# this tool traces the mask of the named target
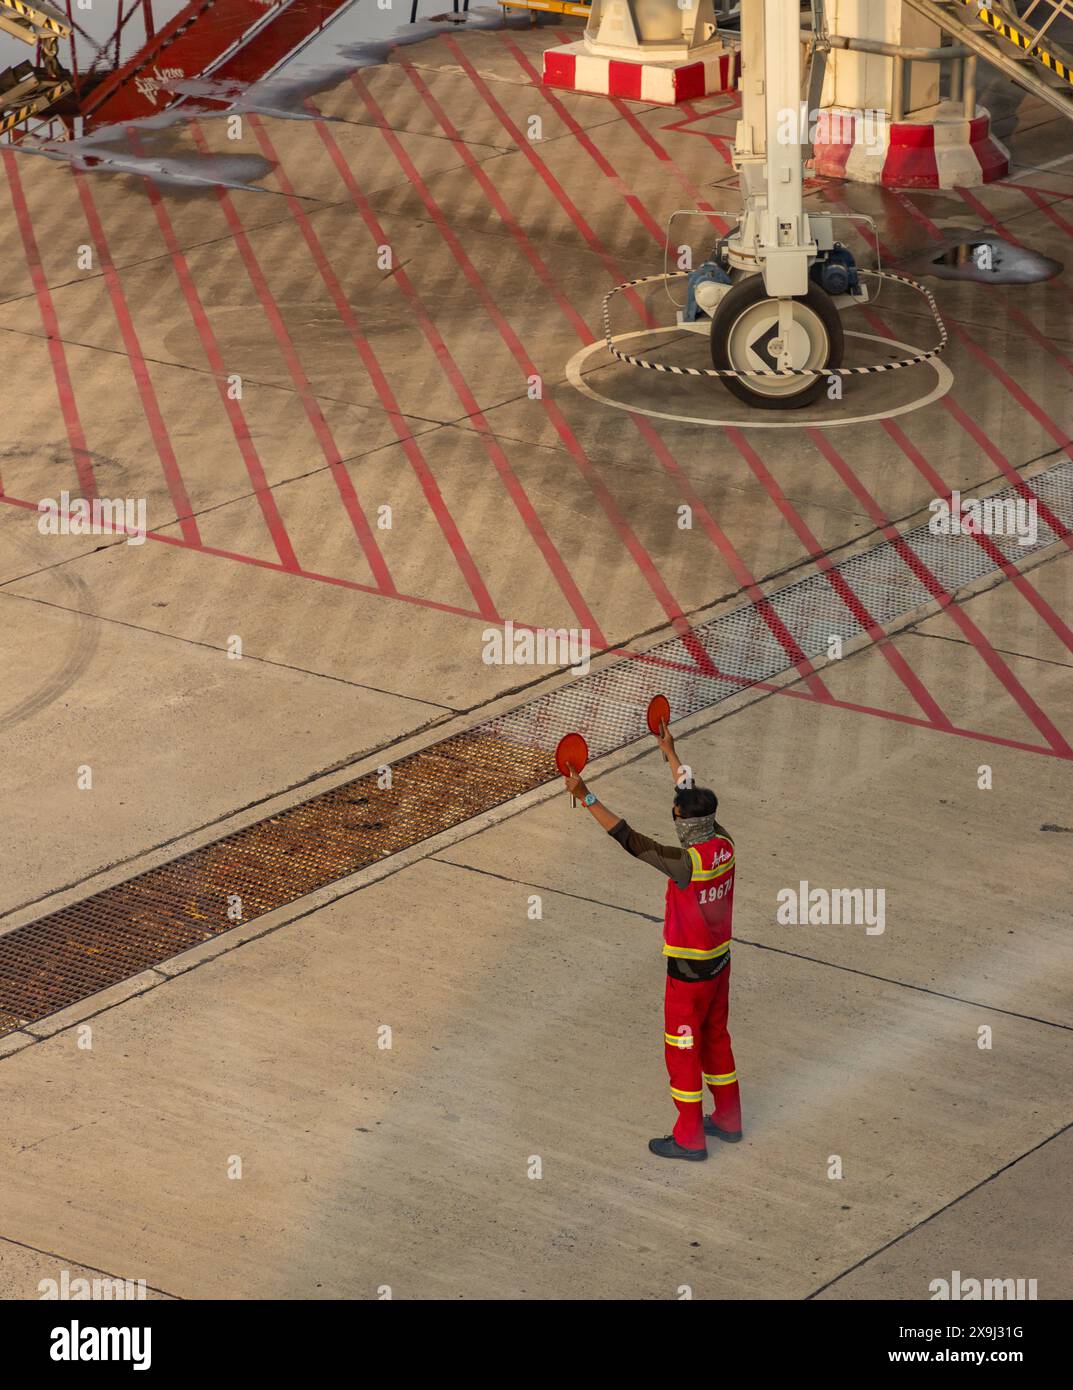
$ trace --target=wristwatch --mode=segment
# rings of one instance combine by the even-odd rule
[[[583,799],[581,804],[586,808],[590,808],[597,802],[598,798],[593,793],[589,792]]]

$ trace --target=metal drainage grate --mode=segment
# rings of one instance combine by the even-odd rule
[[[376,772],[366,775],[0,936],[0,1035],[62,1009],[245,922],[250,921],[556,778],[552,751],[564,731],[579,729],[597,758],[646,736],[645,707],[656,689],[668,693],[675,719],[702,711],[745,687],[785,672],[794,662],[758,608],[749,603],[697,627],[688,646],[679,637],[533,699],[519,708],[393,763],[391,789],[378,788]],[[902,548],[886,541],[836,566],[844,582],[880,626],[935,600],[919,573],[919,560],[951,595],[999,568],[972,536],[933,536],[925,525],[905,534]],[[831,636],[859,637],[862,626],[827,578],[818,572],[767,596],[767,605],[805,657],[824,655]],[[1031,488],[1061,528],[1073,529],[1073,462],[1066,461],[1031,479]],[[1036,545],[1022,546],[1015,539],[994,537],[995,547],[1010,561],[1023,559],[1057,539],[1041,517]],[[710,656],[716,675],[697,670],[697,652]],[[1018,495],[1012,486],[993,496],[1006,499]],[[227,915],[239,903],[241,917]]]
[[[379,788],[377,773],[369,773],[131,879],[0,936],[0,1034],[53,1013],[247,921],[252,920],[546,782],[556,773],[551,753],[539,748],[521,749],[476,731],[457,735],[393,764],[391,789]]]

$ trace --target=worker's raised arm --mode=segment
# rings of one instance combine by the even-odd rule
[[[676,883],[679,888],[686,888],[691,881],[693,866],[687,851],[680,846],[664,845],[636,831],[623,819],[619,818],[614,826],[609,829],[609,833],[631,856],[656,869]]]
[[[633,830],[624,819],[613,813],[591,793],[579,775],[566,778],[567,790],[585,806],[597,822],[633,857],[655,868],[683,888],[691,882],[692,863],[686,850],[679,846],[663,845]]]
[[[676,786],[685,786],[690,779],[690,773],[680,761],[678,757],[673,737],[668,730],[661,736],[657,736],[657,741],[661,751],[665,755],[672,778]]]

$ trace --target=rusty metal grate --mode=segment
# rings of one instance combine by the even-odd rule
[[[50,1015],[238,925],[254,919],[556,778],[552,752],[562,732],[579,728],[597,758],[645,736],[644,706],[657,688],[669,694],[675,719],[697,713],[747,686],[779,675],[794,664],[757,607],[749,603],[698,626],[689,645],[676,638],[542,695],[510,712],[393,763],[391,788],[381,789],[376,772],[363,775],[260,822],[0,936],[0,1035]],[[904,535],[910,563],[890,541],[848,558],[835,568],[881,626],[934,600],[911,560],[916,556],[952,595],[999,567],[972,537],[936,537],[924,525]],[[767,596],[768,603],[806,657],[822,656],[833,633],[852,639],[862,632],[853,610],[824,575],[817,572]],[[1066,461],[1031,479],[1031,487],[1061,527],[1073,529],[1073,462]],[[996,537],[996,548],[1010,560],[1021,559],[1054,542],[1055,534],[1042,520],[1034,547]],[[708,675],[697,668],[697,649],[709,654],[715,671]]]
[[[393,764],[391,788],[380,788],[377,773],[369,773],[131,879],[0,936],[0,1034],[53,1013],[238,925],[256,918],[538,786],[556,775],[551,753],[539,748],[521,749],[476,731],[456,735]]]

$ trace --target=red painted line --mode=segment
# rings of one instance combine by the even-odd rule
[[[148,530],[147,539],[196,553],[229,560],[285,575],[317,582],[448,614],[488,622],[486,616],[475,611],[397,591],[386,593],[376,586],[308,570],[289,570],[280,562],[264,560],[241,553],[201,544],[191,546],[184,539]],[[3,495],[0,500],[14,506],[37,512],[38,503]],[[516,626],[524,626],[519,621]]]
[[[867,632],[891,668],[904,684],[930,721],[940,728],[953,728],[952,723],[898,648],[887,642],[887,635],[832,561],[823,551],[819,540],[792,506],[766,467],[742,435],[735,443],[815,563],[825,574],[841,600],[862,629]],[[843,479],[848,476],[856,478],[849,466],[819,428],[809,428],[806,432]],[[727,433],[737,436],[741,432],[734,430]]]
[[[511,234],[530,265],[584,345],[590,345],[595,339],[587,324],[564,294],[548,268],[534,248],[512,212],[416,70],[403,63],[403,69],[449,139],[453,142],[460,157]],[[523,347],[481,284],[477,290],[487,310],[527,375],[535,370]],[[665,463],[670,465],[679,476],[683,476],[648,422],[641,417],[631,414],[629,418]],[[689,500],[710,530],[721,536],[708,514],[703,503],[690,488]],[[764,598],[741,562],[737,560],[739,574],[744,573],[754,592]],[[782,628],[780,640],[788,639],[787,650],[797,653],[796,659],[805,660]],[[765,619],[779,627],[777,617],[767,604],[765,611]],[[711,667],[710,657],[701,652],[701,665]],[[738,559],[727,541],[731,556]]]
[[[387,595],[370,585],[309,571],[289,571],[281,564],[209,546],[189,547],[182,539],[148,531],[146,538],[182,549],[195,549],[198,554],[224,559],[345,589],[485,622],[484,616],[476,612],[402,593]],[[958,727],[939,730],[929,721],[864,705],[828,698],[821,703],[846,711],[863,713],[889,720],[1019,750],[1055,757],[1064,756],[1049,747],[1021,742]],[[751,681],[721,674],[718,679],[740,680],[743,686],[818,704],[817,697],[792,687],[779,687],[763,681]],[[623,649],[623,656],[671,669],[692,671],[696,666],[687,666]],[[35,513],[39,511],[38,503],[0,494],[0,501]]]
[[[948,410],[968,433],[1007,476],[1021,497],[1036,504],[1037,514],[1067,547],[1073,549],[1073,533],[1049,507],[1032,490],[1029,484],[1012,466],[1009,461],[956,403],[950,402]],[[1014,567],[996,547],[990,537],[978,536],[977,540],[1037,612],[1051,628],[1069,650],[1073,651],[1073,631],[1042,597],[1029,578]],[[942,495],[947,495],[944,485]]]
[[[240,403],[229,395],[228,374],[217,342],[159,189],[152,179],[145,179],[145,188],[211,371],[260,508],[280,560],[285,569],[297,571],[300,567],[252,438],[251,432]],[[131,146],[136,154],[142,154],[141,140],[134,129],[130,127],[128,134]]]
[[[761,592],[755,581],[694,490],[688,486],[684,475],[650,422],[640,416],[631,414],[630,419],[666,469],[683,485],[690,503],[703,522],[706,532],[721,551],[763,618],[794,664],[819,695],[826,696],[826,688],[791,635]],[[611,166],[605,159],[599,165],[602,171],[617,179]],[[585,327],[580,335],[587,345],[595,339]],[[440,117],[445,132],[457,137],[457,131]],[[507,127],[517,139],[521,138],[515,128]],[[455,49],[455,55],[461,59],[461,54]],[[518,236],[525,237],[519,227]]]
[[[1073,752],[1066,740],[1026,690],[963,607],[952,598],[918,556],[906,546],[909,555],[902,555],[922,583],[977,649],[991,673],[1006,689],[1026,716],[1054,748],[1065,755]],[[902,431],[891,420],[883,420],[884,427],[912,463],[926,476],[928,470],[926,462]],[[948,491],[936,477],[938,496]],[[909,563],[910,554],[916,563]]]
[[[859,479],[825,441],[817,439],[819,447],[849,489],[865,507],[874,522],[894,545],[903,561],[929,590],[944,609],[954,608],[950,615],[957,621],[962,610],[942,587],[897,530]],[[949,495],[944,483],[898,428],[891,435],[940,496]],[[1029,591],[1026,595],[1039,612],[1038,596],[1022,575],[1009,564],[995,545],[989,541],[988,550],[990,557],[1018,587]],[[980,634],[987,650],[978,646],[981,656],[990,664],[987,652],[993,652],[991,644]]]
[[[1058,361],[1066,371],[1073,375],[1073,360],[1059,349],[1054,342],[1041,332],[1026,314],[1014,305],[1007,304],[1005,313],[1034,341]],[[998,287],[990,287],[994,293]]]
[[[1034,500],[1040,515],[1055,534],[1073,549],[1073,533],[1047,505],[1041,498],[1037,498],[1031,487],[973,421],[954,403],[944,399],[944,404],[995,462],[1026,500]],[[1024,327],[1031,337],[1061,362],[1067,371],[1073,371],[1073,361],[1059,352],[1049,338],[1045,338],[1030,320],[1013,304],[1006,298],[1001,306]],[[1017,246],[1025,245],[977,199],[966,188],[957,190],[976,213]],[[996,362],[991,365],[998,380],[1006,376]],[[1004,384],[1009,391],[1015,392],[1021,389],[1006,378]],[[1073,228],[1059,221],[1072,236]],[[990,286],[992,293],[998,293],[998,286]],[[1015,183],[1009,183],[1008,188],[1021,188]],[[970,342],[970,351],[979,345]]]
[[[1071,755],[1048,746],[1033,744],[956,726],[947,727],[935,724],[928,720],[900,713],[833,699],[830,703],[835,708],[866,714],[933,732],[944,733],[1021,751],[1031,752],[1070,761]],[[791,696],[808,699],[803,693],[787,689],[781,693]]]
[[[638,427],[667,470],[675,475],[686,492],[695,513],[700,515],[707,533],[719,549],[774,635],[787,652],[814,692],[821,698],[829,698],[829,692],[801,649],[768,601],[700,499],[688,484],[683,473],[650,422],[637,416]],[[622,102],[614,101],[614,105],[653,153],[670,166],[691,195],[706,212],[715,211],[657,140],[640,123]],[[584,133],[558,100],[542,89],[549,100],[553,100],[557,112],[579,138],[600,169],[622,193],[624,185],[611,164]],[[505,44],[532,81],[537,81],[535,70],[521,51],[503,34]],[[650,216],[643,220],[659,244],[665,244],[666,235]],[[718,217],[722,231],[729,225]]]
[[[1059,349],[1053,341],[1042,334],[1030,318],[1014,305],[1006,304],[1005,313],[1035,342],[1059,362],[1066,371],[1073,375],[1073,360]],[[986,287],[995,291],[998,287]]]
[[[836,566],[824,553],[821,543],[783,492],[757,453],[749,444],[743,432],[736,428],[727,428],[726,435],[760,483],[802,545],[807,556],[827,579],[833,590],[861,628],[870,635],[884,659],[928,716],[940,727],[948,726],[950,721],[901,653],[886,642],[887,634],[871,614]],[[811,432],[833,456],[836,452],[820,431]]]
[[[484,415],[463,374],[420,299],[404,267],[400,266],[393,276],[466,413],[473,422],[491,460],[528,529],[582,627],[590,631],[592,643],[604,649],[608,642],[559,552],[546,531]],[[482,281],[455,233],[451,230],[415,166],[393,132],[389,131],[378,103],[363,85],[355,84],[391,149],[412,182],[470,284],[483,296],[486,292]],[[376,246],[389,244],[387,236],[325,122],[317,120],[317,130]]]
[[[416,70],[403,62],[402,67],[449,139],[455,143],[458,153],[511,234],[534,271],[584,344],[589,346],[595,339],[587,324],[564,294],[544,262],[536,252],[508,206]],[[802,674],[823,689],[807,660],[735,551],[709,514],[704,504],[647,420],[632,414],[631,419],[664,464],[681,482],[687,499],[709,534],[722,551],[732,570]],[[478,291],[494,319],[503,318],[480,285]],[[501,333],[514,334],[504,319],[499,325]],[[527,357],[523,357],[525,372],[535,370]]]
[[[692,135],[705,136],[706,132],[694,131],[685,128],[702,120],[729,113],[741,107],[741,97],[735,94],[723,105],[704,111],[697,111],[695,102],[682,103],[677,109],[685,113],[684,118],[660,127],[664,131],[670,130]],[[729,93],[713,96],[711,100],[720,100]]]
[[[395,595],[397,591],[327,422],[324,417],[272,294],[227,190],[218,186],[215,191],[232,236],[286,363],[299,397],[380,591],[387,595]],[[210,151],[197,121],[189,121],[186,126],[200,152],[207,155]]]
[[[1051,221],[1068,235],[1073,237],[1073,225],[1060,216],[1050,200],[1056,201],[1073,199],[1073,193],[1046,193],[1029,185],[1008,183],[1003,185],[1023,193]],[[983,214],[989,222],[1001,228],[1002,224],[996,222],[992,214],[972,195],[968,189],[958,188],[957,192],[972,206]],[[1024,245],[1010,234],[1003,232],[1018,245]]]
[[[404,61],[400,65],[430,111],[453,144],[457,152],[493,207],[510,231],[533,270],[585,345],[589,345],[596,340],[586,322],[563,294],[558,283],[526,237],[512,211],[465,143],[463,138],[426,85],[417,70]]]
[[[247,118],[264,155],[274,164],[273,175],[303,236],[313,260],[391,422],[405,454],[479,610],[491,621],[501,621],[498,611],[457,526],[419,444],[412,434],[378,359],[300,201],[260,118],[250,114]]]
[[[942,405],[1000,468],[1024,498],[1036,502],[1038,513],[1067,545],[1071,543],[1070,531],[1032,491],[1030,485],[957,404],[944,397]],[[1063,642],[1068,645],[1073,633],[1024,575],[1019,572],[987,537],[973,536],[977,542]],[[884,428],[934,488],[939,496],[949,496],[949,490],[938,475],[908,441],[903,432],[890,421],[883,421]],[[969,349],[980,356],[1017,399],[1028,399],[1018,386],[983,352],[969,335],[960,331]],[[891,332],[874,311],[865,309],[865,315],[871,325],[889,338]],[[980,633],[989,651],[994,651]],[[987,653],[981,650],[984,659],[988,660]]]
[[[980,361],[1014,398],[1069,455],[1073,457],[1069,434],[1061,429],[1047,414],[976,342],[958,323],[953,324],[954,329],[973,355]]]
[[[200,533],[156,395],[118,274],[113,264],[102,224],[94,202],[87,175],[72,166],[72,172],[89,229],[96,246],[99,261],[141,401],[177,517],[187,543],[192,546],[200,546]]]
[[[833,563],[822,554],[822,546],[775,482],[772,476],[740,430],[728,429],[726,434],[803,544],[806,551],[859,624],[877,642],[885,659],[928,715],[944,727],[949,724],[949,720],[900,652],[886,645],[884,633]],[[652,152],[663,154],[667,162],[675,164],[657,140],[650,136],[644,142]],[[796,653],[795,662],[806,660],[795,642]],[[824,695],[830,693],[821,685]],[[783,628],[786,637],[791,635]]]
[[[970,350],[1015,397],[1022,406],[1065,448],[1069,443],[1069,436],[1062,433],[1054,423],[1002,370],[979,346],[969,333],[954,320],[951,327]],[[1015,320],[1042,346],[1065,365],[1066,360],[1050,341],[1040,334],[1035,327],[1007,297],[1004,301],[1004,311]],[[932,237],[941,238],[943,234],[927,215],[899,191],[893,190],[894,195],[907,211]],[[998,287],[989,287],[996,293]]]
[[[732,103],[709,111],[697,112],[692,103],[684,103],[678,108],[685,114],[685,119],[661,128],[685,135],[692,135],[705,139],[717,152],[727,165],[733,163],[729,138],[706,131],[688,129],[688,127],[710,117],[725,114],[740,107],[740,99],[735,99]]]
[[[860,622],[863,617],[867,619],[866,629],[879,630],[877,626],[860,603],[860,613],[848,601],[847,594],[857,598],[839,573],[837,582],[832,575],[837,573],[832,566],[821,564],[819,557],[821,547],[774,481],[754,451],[749,447],[740,431],[728,429],[727,434],[761,482],[782,514],[798,535],[820,568]],[[979,640],[978,649],[991,670],[1015,698],[1024,712],[1047,739],[1059,748],[1068,747],[1063,737],[997,654],[982,633],[960,607],[954,606],[950,614],[970,639],[975,633]],[[880,649],[912,693],[933,718],[937,715],[941,726],[950,722],[902,657],[896,658],[884,643]],[[1009,576],[1015,581],[1038,612],[1049,607],[1042,598],[1004,558],[996,547],[992,546],[992,559],[997,559]],[[884,425],[925,477],[927,466],[921,455],[909,452],[907,438],[889,421],[883,421]],[[916,572],[936,598],[946,592],[922,565]],[[840,476],[864,490],[850,470],[846,467]],[[935,474],[929,479],[933,486],[938,482],[940,494],[945,490]],[[832,462],[837,456],[831,446],[827,446],[826,455]],[[1051,612],[1054,622],[1062,622]]]
[[[1024,248],[1024,243],[986,208],[984,204],[966,188],[958,187],[956,191],[970,208],[1014,245]],[[1030,319],[1014,304],[1010,303],[1008,295],[1005,300],[1006,306],[1019,323],[1026,325],[1034,339],[1050,350],[1055,351],[1050,341],[1036,330]],[[1073,235],[1073,226],[1066,222],[1044,204],[1029,195],[1034,204],[1043,212],[1051,215],[1051,220],[1068,235]],[[1058,276],[1048,282],[1049,292],[1057,291],[1073,301],[1073,292]],[[999,286],[987,286],[995,294],[999,294]],[[1054,352],[1066,364],[1069,360]]]
[[[634,424],[667,471],[677,479],[696,515],[700,517],[707,534],[720,551],[767,625],[816,694],[823,699],[828,693],[826,687],[780,618],[762,593],[754,578],[704,505],[651,423],[642,416],[631,415]],[[582,144],[605,176],[611,179],[621,194],[625,186],[613,167],[555,99],[561,116],[574,131],[584,136]],[[525,55],[506,38],[508,47],[532,81],[540,82]],[[649,217],[644,221],[658,242],[664,243],[664,236],[653,219]],[[586,329],[585,342],[593,342],[592,336]],[[657,148],[657,142],[650,138],[649,149]],[[551,99],[547,90],[542,88],[544,95]]]
[[[606,251],[602,243],[555,177],[533,150],[531,141],[521,132],[458,46],[450,36],[444,35],[443,41],[506,131],[512,136],[522,153],[571,220],[587,244],[603,263],[614,283],[619,283],[630,278]],[[635,292],[630,289],[624,296],[632,305],[644,324],[652,325],[651,315]]]
[[[0,500],[12,506],[37,513],[41,508],[39,503],[13,497],[9,494],[0,492]],[[139,534],[134,531],[128,531],[124,524],[114,525],[110,519],[102,516],[100,522],[102,533],[106,534],[127,535]],[[158,539],[154,532],[146,531],[147,538]],[[183,541],[174,538],[176,544],[186,547]],[[200,554],[200,547],[192,547],[196,549]],[[70,516],[69,512],[63,515]]]
[[[194,549],[199,554],[246,564],[259,568],[370,595],[377,598],[403,602],[419,607],[485,622],[483,614],[400,592],[390,595],[372,586],[334,576],[328,576],[310,571],[288,571],[280,564],[209,546],[190,547],[180,538],[149,532],[146,538],[182,549]],[[927,720],[830,698],[822,702],[833,707],[866,714],[935,731],[948,732],[959,736],[1010,748],[1055,757],[1064,756],[1049,747],[1021,742],[958,727],[940,731]],[[791,687],[777,687],[765,682],[743,682],[758,689],[814,703],[816,697]],[[39,511],[38,503],[0,494],[0,501],[35,513]],[[676,669],[696,669],[656,660],[652,664],[672,666]],[[648,654],[626,651],[624,655],[643,660]],[[734,679],[721,674],[720,679]]]
[[[651,558],[619,510],[614,498],[594,467],[555,402],[542,395],[540,403],[566,449],[585,478],[623,544],[637,565],[652,592],[684,641],[692,644],[691,650],[702,670],[712,671],[710,656],[695,638],[682,610],[664,582]],[[493,300],[478,277],[474,286],[491,320],[525,376],[541,376],[524,346]],[[456,147],[460,152],[465,148],[452,124],[441,121],[445,134],[458,143]],[[485,99],[503,122],[510,120],[489,93]],[[356,72],[350,78],[358,91],[364,94],[364,85]],[[477,76],[454,45],[455,54],[473,77]],[[507,211],[506,221],[522,235],[515,218]],[[429,193],[426,205],[429,209],[435,201]],[[430,109],[439,109],[430,101]]]
[[[944,397],[943,406],[997,465],[1023,498],[1036,503],[1037,513],[1068,547],[1073,548],[1073,534],[1033,491],[1030,484],[956,403]],[[1010,563],[988,536],[974,535],[976,541],[1069,650],[1073,650],[1073,631],[1046,601],[1026,576]],[[1035,404],[979,346],[966,332],[959,330],[966,344],[1019,401],[1023,398],[1031,409]],[[949,490],[938,475],[920,455],[907,454],[936,491],[938,496],[949,496]],[[890,331],[874,311],[866,311],[869,322],[889,337]],[[901,442],[905,437],[899,429],[896,434],[888,421],[883,425],[904,451],[908,452]]]
[[[73,389],[57,315],[43,268],[26,199],[18,171],[16,154],[7,146],[2,152],[9,190],[48,346],[57,393],[72,453],[80,494],[90,501],[98,495],[90,456]]]
[[[1019,191],[1031,191],[1055,201],[1061,201],[1073,199],[1073,193],[1041,188],[1035,185],[1017,182],[1009,179],[994,181],[996,187],[1004,187]],[[1068,178],[1073,177],[1071,174],[1057,175],[1056,171],[1052,171],[1052,176],[1059,176]]]
[[[1039,514],[1056,534],[1069,544],[1071,537],[1070,531],[1042,500],[1036,497],[1029,484],[997,447],[956,402],[945,396],[940,403],[971,436],[996,464],[1022,496],[1037,503]],[[984,363],[1020,404],[1027,400],[1026,410],[1034,405],[1021,389],[968,335],[961,332],[966,344]],[[865,226],[858,226],[859,234],[887,259],[892,259],[890,250]],[[872,326],[889,335],[889,331],[873,310],[864,307],[862,311]],[[931,234],[939,235],[939,230],[929,223]],[[843,201],[840,206],[847,207]]]
[[[653,652],[636,651],[628,647],[622,647],[618,649],[624,657],[665,670],[688,674],[696,674],[696,664],[691,662],[676,661],[670,658],[657,655]],[[764,680],[745,677],[726,672],[717,672],[711,679],[737,684],[743,688],[767,690],[772,693],[778,693],[781,688]]]
[[[635,425],[666,471],[676,479],[688,504],[701,522],[706,534],[721,554],[735,578],[759,615],[817,698],[823,700],[831,698],[829,690],[759,585],[742,558],[710,513],[707,507],[650,421],[643,417],[630,415]]]
[[[1034,588],[1023,574],[1008,560],[990,537],[973,532],[973,539],[984,551],[995,566],[1000,569],[1069,649],[1073,652],[1073,632]],[[897,426],[890,422],[891,426],[891,435],[933,488],[938,496],[949,496],[950,492],[941,478]]]
[[[628,106],[623,102],[616,100],[611,103],[629,126],[648,147],[655,157],[665,164],[685,190],[694,200],[698,209],[710,214],[712,220],[720,233],[726,233],[731,225],[716,212],[711,203],[707,201],[700,190],[672,158],[660,142],[656,140]],[[664,232],[659,239],[666,240],[668,233]]]
[[[660,241],[664,240],[664,233],[640,198],[636,196],[619,176],[610,162],[598,149],[552,89],[543,85],[540,76],[524,54],[511,39],[507,31],[501,30],[497,32],[503,44],[527,74],[536,89],[598,166],[605,177],[612,181],[623,200],[646,229]],[[628,64],[627,69],[636,73],[640,83],[640,65]],[[621,105],[621,101],[615,100],[614,105]]]
[[[847,469],[841,476],[855,496],[860,500],[875,523],[891,541],[903,561],[974,646],[988,667],[1051,746],[1063,755],[1073,757],[1073,749],[1012,672],[962,606],[956,602],[917,554],[897,531],[859,480]],[[893,420],[884,420],[884,427],[906,455],[942,497],[946,491],[945,486]]]
[[[1038,515],[1056,535],[1069,547],[1073,549],[1073,532],[1032,489],[1029,482],[1015,469],[1009,460],[962,407],[948,397],[944,400],[947,410],[1005,475],[1021,496],[1027,501],[1036,502]],[[875,324],[881,325],[881,321],[874,317]]]
[[[859,713],[933,732],[948,734],[972,740],[1060,759],[1068,760],[1067,756],[1046,745],[1036,745],[954,725],[938,724],[929,719],[830,697],[821,701],[815,696],[793,686],[777,686],[765,681],[751,681],[723,674],[722,680],[738,680],[744,688],[753,688],[769,693],[845,711]],[[652,665],[678,670],[691,669],[660,658],[651,658],[650,654],[633,652],[626,649],[623,654],[633,659],[644,661],[649,660]]]

